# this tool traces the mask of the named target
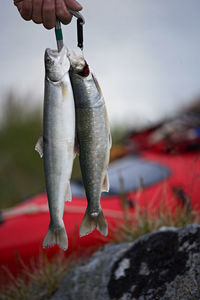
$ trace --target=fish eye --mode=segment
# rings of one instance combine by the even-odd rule
[[[46,57],[46,63],[49,65],[53,65],[53,63],[50,57]]]

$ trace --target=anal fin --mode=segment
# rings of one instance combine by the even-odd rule
[[[102,186],[102,192],[109,192],[110,184],[109,186],[109,181],[108,172],[106,172]]]

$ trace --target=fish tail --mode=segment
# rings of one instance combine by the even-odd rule
[[[58,246],[64,250],[67,250],[68,246],[68,241],[67,234],[65,228],[65,227],[60,226],[59,228],[53,229],[49,226],[48,232],[47,233],[44,239],[43,244],[43,248],[55,246],[53,245],[58,244]]]
[[[97,213],[89,214],[88,210],[86,210],[86,212],[80,227],[79,233],[80,237],[90,234],[95,228],[96,227],[97,229],[102,235],[107,236],[108,232],[108,227],[107,222],[103,214],[103,212],[101,209],[100,211],[97,215]]]

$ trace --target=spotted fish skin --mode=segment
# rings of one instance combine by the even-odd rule
[[[111,143],[109,123],[104,99],[101,90],[97,81],[93,74],[89,72],[88,76],[82,76],[75,71],[72,64],[72,69],[70,72],[70,77],[74,95],[76,115],[76,130],[79,153],[80,164],[81,168],[83,182],[85,189],[88,204],[85,215],[80,228],[79,235],[83,236],[93,231],[95,227],[104,235],[108,235],[108,230],[107,223],[104,217],[100,204],[101,192],[109,190],[109,186],[107,174],[107,170],[109,161]]]
[[[44,101],[43,124],[43,141],[36,145],[36,149],[43,153],[44,157],[44,170],[50,217],[50,221],[49,228],[43,243],[43,247],[49,247],[58,244],[62,249],[66,250],[68,247],[68,241],[63,219],[64,206],[65,200],[71,201],[70,181],[74,156],[75,124],[75,111],[73,94],[69,74],[70,63],[67,57],[67,51],[64,47],[61,52],[47,49],[45,53],[45,68],[46,72],[45,81],[45,94]]]

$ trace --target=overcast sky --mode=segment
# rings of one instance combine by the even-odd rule
[[[84,54],[100,83],[106,102],[111,122],[129,122],[134,126],[139,123],[153,122],[171,113],[182,105],[188,103],[195,96],[200,93],[200,0],[194,0],[95,0],[80,1],[84,8],[82,12],[86,20],[84,31]],[[17,94],[24,95],[31,94],[36,100],[37,105],[42,106],[43,100],[44,65],[43,61],[44,51],[46,47],[56,48],[54,30],[49,31],[40,25],[24,21],[18,13],[11,0],[1,0],[0,21],[1,40],[0,45],[0,94],[2,102],[2,94],[9,90],[14,90]],[[68,26],[62,26],[66,46],[76,47],[76,22],[74,21]]]

